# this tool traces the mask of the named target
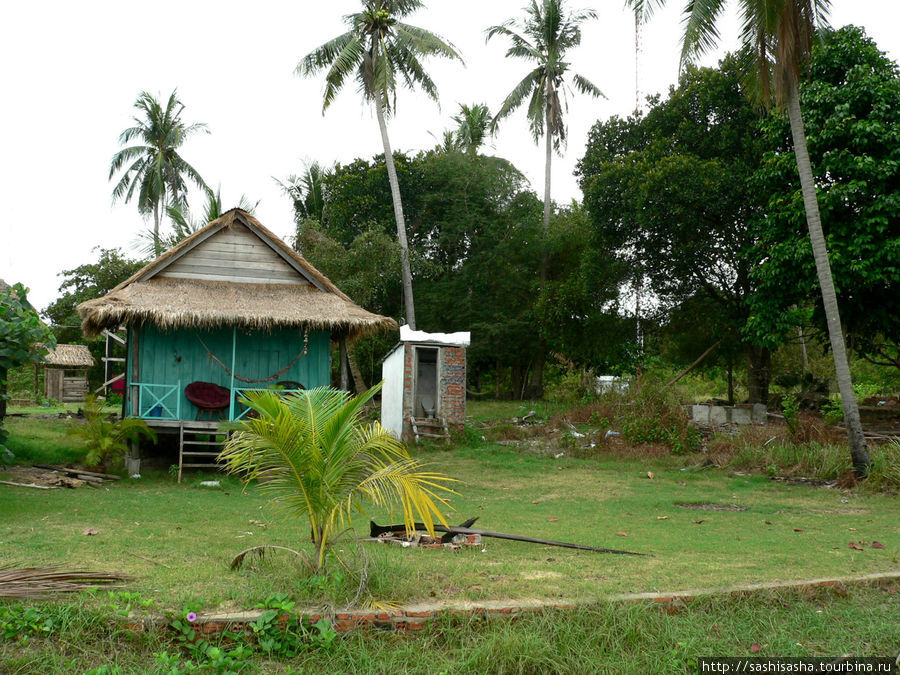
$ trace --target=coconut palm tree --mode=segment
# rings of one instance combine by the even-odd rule
[[[324,183],[326,178],[332,173],[333,167],[325,167],[317,161],[306,163],[301,174],[291,174],[284,181],[274,179],[286,195],[292,199],[295,220],[298,224],[305,219],[314,219],[320,222],[324,222],[325,210],[325,200]]]
[[[437,86],[425,71],[421,61],[422,57],[435,56],[462,60],[453,45],[427,30],[404,23],[402,19],[425,5],[418,0],[362,0],[362,11],[344,16],[348,30],[304,56],[294,71],[300,76],[309,76],[326,69],[323,114],[349,79],[356,81],[366,101],[374,106],[381,134],[393,203],[401,254],[401,272],[407,323],[415,330],[415,313],[406,229],[398,181],[385,120],[395,111],[398,80],[410,88],[418,86],[433,100],[438,101]]]
[[[822,229],[814,179],[808,152],[799,97],[799,85],[802,66],[810,54],[817,27],[825,27],[830,0],[738,0],[742,29],[740,38],[746,53],[752,55],[754,62],[753,70],[763,99],[769,101],[773,92],[777,104],[786,108],[790,123],[810,239],[824,305],[827,325],[848,434],[852,462],[856,474],[861,477],[866,475],[870,463],[853,388],[825,240]],[[723,0],[688,0],[684,13],[684,33],[681,59],[683,64],[714,47],[718,39],[716,21],[727,3]]]
[[[456,147],[470,155],[474,155],[493,133],[491,112],[486,104],[459,104],[460,112],[451,118],[458,125],[453,135]]]
[[[452,480],[442,474],[424,471],[418,461],[410,457],[404,445],[376,422],[366,425],[363,421],[363,407],[380,388],[381,384],[354,398],[345,392],[323,387],[280,398],[274,391],[248,392],[247,403],[257,416],[245,420],[231,437],[219,457],[228,472],[237,474],[247,481],[262,478],[259,489],[272,496],[273,504],[309,521],[315,552],[315,570],[322,570],[327,553],[342,533],[352,512],[361,510],[366,501],[375,506],[399,506],[408,530],[412,531],[418,519],[432,535],[435,520],[447,524],[437,505],[446,503],[438,492],[451,493],[445,484]]]
[[[521,80],[505,99],[493,120],[493,127],[527,101],[527,117],[536,143],[545,137],[545,184],[543,226],[545,234],[549,228],[551,205],[551,165],[553,149],[560,150],[566,139],[566,128],[563,117],[567,109],[565,91],[570,65],[565,59],[567,52],[580,44],[582,35],[580,26],[585,20],[597,18],[596,12],[589,10],[567,12],[563,0],[531,0],[531,4],[525,7],[526,18],[520,24],[512,19],[502,24],[491,27],[486,32],[488,40],[497,35],[507,37],[513,43],[506,53],[507,57],[521,58],[534,64],[534,68]],[[579,92],[596,97],[604,96],[597,86],[579,74],[572,74],[571,82]],[[545,277],[547,263],[544,259],[540,276]]]
[[[145,216],[153,214],[154,253],[158,256],[163,250],[159,234],[160,221],[168,204],[179,204],[185,200],[188,180],[209,193],[209,189],[197,171],[181,157],[178,151],[188,137],[197,132],[208,132],[204,123],[187,124],[180,118],[184,107],[174,90],[163,107],[149,92],[141,92],[133,106],[141,113],[133,118],[135,125],[123,131],[118,138],[121,146],[137,140],[142,144],[125,147],[115,154],[111,161],[109,176],[110,181],[124,167],[123,172],[113,190],[113,202],[123,199],[128,204],[137,189],[138,211]]]

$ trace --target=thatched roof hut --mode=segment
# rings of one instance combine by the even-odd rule
[[[247,390],[275,387],[288,391],[331,384],[331,344],[377,331],[396,329],[395,320],[362,309],[314,267],[249,214],[236,208],[217,218],[101,297],[78,305],[84,333],[90,336],[123,326],[128,330],[125,364],[125,412],[159,427],[197,421],[202,416],[238,419],[244,412],[242,397]],[[200,389],[217,392],[214,399],[194,394]]]
[[[208,328],[230,326],[252,330],[303,327],[330,331],[335,336],[355,337],[376,331],[396,329],[397,325],[393,319],[368,312],[357,305],[312,265],[248,213],[234,208],[162,255],[102,297],[83,303],[78,307],[84,333],[91,337],[106,329],[113,330],[126,323],[150,321],[162,328]]]
[[[64,402],[76,402],[84,400],[89,390],[87,370],[94,365],[94,360],[87,346],[68,344],[58,344],[55,349],[49,351],[40,365],[44,368],[44,397]]]
[[[69,369],[89,368],[94,366],[94,360],[87,346],[83,345],[65,344],[58,344],[55,349],[49,351],[44,360],[44,365]]]

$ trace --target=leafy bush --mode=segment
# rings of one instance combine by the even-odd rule
[[[130,442],[138,442],[142,436],[156,441],[156,435],[142,419],[128,418],[113,422],[103,417],[101,402],[94,396],[88,396],[83,407],[85,423],[71,427],[68,433],[82,440],[87,450],[82,460],[86,466],[105,466],[110,462],[120,460],[128,450]]]
[[[699,451],[701,442],[701,434],[692,424],[680,403],[680,391],[644,377],[638,385],[633,387],[625,394],[605,394],[603,398],[618,397],[620,403],[617,407],[615,422],[619,425],[623,436],[632,443],[658,443],[668,446],[673,454],[684,454]]]

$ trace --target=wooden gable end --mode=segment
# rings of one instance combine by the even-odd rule
[[[270,283],[304,285],[310,283],[302,274],[269,245],[242,223],[236,222],[230,227],[221,229],[202,241],[166,266],[155,275],[162,278],[176,278],[245,283]]]

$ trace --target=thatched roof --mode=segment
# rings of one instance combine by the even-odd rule
[[[102,297],[82,303],[78,308],[84,333],[89,336],[131,322],[150,322],[165,328],[203,328],[234,326],[250,329],[305,327],[328,330],[351,337],[378,331],[396,329],[397,325],[393,319],[368,312],[357,305],[308,262],[246,212],[234,209],[215,220],[162,255]],[[165,274],[179,260],[189,261],[190,252],[221,231],[244,226],[283,262],[282,274],[296,279],[274,279],[272,283],[248,283],[210,278],[174,278]]]
[[[44,360],[45,365],[72,368],[88,368],[94,366],[94,360],[87,346],[82,345],[64,344],[58,344],[55,349],[49,351]]]

